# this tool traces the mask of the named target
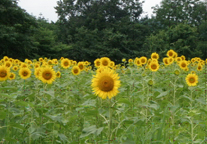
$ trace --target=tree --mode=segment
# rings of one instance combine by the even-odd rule
[[[202,58],[203,56],[202,50],[198,47],[197,48],[198,40],[198,36],[197,29],[194,27],[189,26],[187,23],[183,23],[179,24],[175,27],[171,27],[167,29],[169,30],[163,30],[158,33],[159,34],[153,35],[152,35],[146,39],[144,46],[148,52],[149,56],[152,52],[158,52],[162,58],[166,56],[166,52],[170,49],[172,49],[178,53],[180,55],[184,55],[188,58],[198,57],[196,56],[198,56]]]
[[[36,44],[33,40],[32,34],[34,30],[37,26],[35,20],[36,19],[25,12],[25,11],[18,6],[17,5],[17,1],[13,0],[1,0],[0,3],[0,20],[1,18],[0,25],[0,30],[1,28],[0,35],[0,43],[1,41],[0,50],[0,57],[7,56],[15,58],[23,59],[24,58],[31,58],[33,57],[32,53],[36,48]]]
[[[64,1],[58,1],[58,5],[55,9],[58,14],[59,18],[58,22],[59,32],[59,40],[64,43],[71,45],[71,49],[68,53],[68,57],[75,58],[78,60],[94,60],[99,57],[105,56],[109,57],[113,60],[120,60],[124,57],[131,57],[135,56],[136,51],[139,51],[143,42],[143,39],[145,39],[146,34],[149,34],[149,30],[145,25],[137,24],[139,17],[142,12],[141,3],[132,0],[122,1],[115,0],[111,1],[103,0],[98,1],[78,0],[76,4],[73,0],[66,0]]]
[[[201,24],[202,20],[204,20],[206,19],[205,14],[206,12],[204,3],[198,0],[178,0],[174,1],[170,0],[162,0],[160,8],[157,4],[153,9],[154,11],[152,12],[156,14],[156,19],[159,21],[166,27],[174,26],[185,21],[185,20],[192,26],[197,26]]]

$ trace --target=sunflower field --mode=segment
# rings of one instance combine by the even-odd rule
[[[177,144],[196,143],[203,144],[207,143],[207,73],[206,71],[207,61],[197,57],[187,60],[184,55],[180,56],[173,50],[169,50],[166,55],[161,61],[157,52],[152,53],[150,58],[144,57],[127,60],[123,58],[121,64],[116,64],[107,57],[103,57],[95,60],[93,64],[87,61],[82,61],[78,62],[67,58],[56,59],[40,58],[36,60],[25,59],[24,62],[4,56],[0,63],[0,142],[7,144],[103,144],[108,143],[115,144],[145,144],[152,143],[167,144],[172,143]]]

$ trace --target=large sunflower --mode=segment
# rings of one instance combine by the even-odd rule
[[[111,60],[107,57],[103,57],[100,59],[101,65],[102,66],[109,66]]]
[[[149,69],[152,71],[157,71],[159,68],[159,64],[156,62],[151,62],[149,66]]]
[[[71,70],[74,76],[75,75],[79,75],[81,70],[80,69],[78,66],[73,66],[72,70]]]
[[[198,76],[195,74],[188,74],[186,77],[186,81],[189,87],[190,86],[196,86],[198,82]]]
[[[78,62],[78,66],[81,71],[83,71],[85,68],[85,63],[83,62]]]
[[[41,68],[39,75],[39,79],[44,83],[52,84],[52,83],[56,78],[56,72],[50,67],[49,66]]]
[[[9,78],[11,80],[15,79],[15,76],[17,76],[13,73],[9,73],[8,79]]]
[[[140,62],[143,64],[146,64],[147,60],[147,58],[143,56],[140,58]]]
[[[164,65],[166,65],[166,66],[170,64],[169,61],[170,60],[166,57],[162,59],[164,60],[163,61]]]
[[[187,66],[187,61],[184,60],[179,63],[180,68],[184,70],[185,69],[186,69],[188,65]]]
[[[175,53],[173,50],[169,50],[167,53],[167,56],[170,57],[174,57]]]
[[[134,61],[134,63],[138,66],[142,66],[142,64],[140,58],[136,58]]]
[[[19,74],[22,79],[26,79],[30,77],[31,75],[31,70],[28,68],[22,68],[19,70]]]
[[[159,54],[158,54],[155,52],[151,54],[151,59],[159,59]]]
[[[10,69],[8,67],[4,66],[0,66],[0,81],[4,81],[8,78],[10,71]]]
[[[92,85],[91,85],[93,89],[93,92],[97,95],[103,99],[106,99],[108,97],[110,99],[115,96],[116,96],[119,91],[118,90],[119,86],[120,88],[120,83],[118,74],[117,74],[112,70],[108,68],[106,68],[102,70],[101,73],[97,73],[92,80]]]
[[[62,60],[61,61],[61,66],[65,69],[69,68],[71,64],[69,59],[65,58]]]

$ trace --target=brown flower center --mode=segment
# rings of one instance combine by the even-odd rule
[[[98,85],[99,89],[105,92],[108,92],[112,90],[114,86],[114,81],[111,77],[107,76],[104,76],[99,80]]]

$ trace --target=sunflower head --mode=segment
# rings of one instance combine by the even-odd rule
[[[169,60],[168,62],[169,59],[165,57],[164,59],[163,57],[163,62],[165,65],[169,65]]]
[[[54,70],[50,67],[48,66],[44,67],[42,67],[39,74],[39,79],[44,83],[52,84],[52,83],[56,78],[56,74]]]
[[[148,83],[149,86],[152,86],[154,84],[153,80],[149,80]]]
[[[4,66],[0,66],[0,81],[4,81],[7,80],[8,76],[9,76],[10,70],[8,67]]]
[[[111,60],[107,57],[103,57],[100,59],[101,65],[101,66],[105,66],[106,67],[110,65]]]
[[[187,67],[188,66],[187,61],[183,60],[184,61],[180,61],[179,65],[181,69],[185,70]]]
[[[155,52],[151,54],[151,59],[159,59],[159,55]]]
[[[115,96],[116,96],[118,92],[118,88],[120,87],[120,83],[119,79],[118,74],[117,74],[112,70],[108,68],[104,68],[102,72],[101,73],[97,73],[92,80],[92,85],[91,85],[93,89],[93,92],[97,95],[103,99],[106,99],[108,97],[110,99]]]
[[[140,58],[140,62],[143,64],[146,64],[147,60],[147,58],[143,56]]]
[[[175,53],[173,50],[169,50],[167,53],[168,58],[169,57],[173,57]]]
[[[85,63],[83,62],[78,62],[78,66],[81,72],[82,71],[85,69]]]
[[[56,77],[59,78],[61,77],[61,74],[59,70],[56,74]]]
[[[80,70],[79,66],[73,66],[72,70],[71,70],[74,76],[75,75],[79,75],[81,70]]]
[[[156,62],[151,62],[149,66],[149,69],[154,72],[158,70],[159,68],[159,64]]]
[[[199,71],[203,70],[202,69],[202,65],[200,64],[198,64],[197,69]]]
[[[65,58],[61,60],[61,66],[65,69],[69,68],[71,64],[70,60],[66,58]]]
[[[186,77],[186,82],[188,85],[189,86],[196,86],[198,82],[198,76],[195,74],[188,74]]]
[[[15,74],[14,73],[10,73],[9,76],[9,80],[11,80],[15,79]]]
[[[179,70],[175,70],[174,73],[175,75],[179,75],[180,73],[180,71]]]
[[[31,75],[31,70],[28,68],[22,68],[19,70],[19,74],[22,79],[28,79]]]

